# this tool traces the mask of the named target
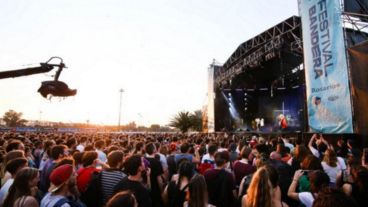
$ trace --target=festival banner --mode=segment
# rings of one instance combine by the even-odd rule
[[[308,118],[310,132],[333,133],[353,133],[351,104],[349,86],[349,82],[343,32],[341,18],[341,10],[339,0],[298,0],[299,8],[299,13],[302,19],[304,62],[307,96]]]

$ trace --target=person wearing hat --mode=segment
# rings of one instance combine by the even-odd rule
[[[76,174],[74,170],[72,165],[68,164],[64,164],[54,169],[51,173],[49,178],[51,183],[49,191],[41,201],[40,207],[82,207],[86,205],[76,200],[79,193],[76,184]]]

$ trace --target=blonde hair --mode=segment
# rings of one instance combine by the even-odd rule
[[[247,191],[246,206],[249,207],[271,207],[272,203],[272,188],[271,183],[269,178],[269,174],[266,168],[267,167],[262,167],[258,169],[254,175]]]

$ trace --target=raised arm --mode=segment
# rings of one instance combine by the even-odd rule
[[[296,188],[298,184],[298,182],[300,178],[303,174],[302,170],[297,170],[294,175],[292,182],[288,190],[288,191],[287,195],[291,198],[295,200],[299,200],[299,197],[297,191],[296,193]]]
[[[322,134],[320,134],[321,139],[321,143],[322,141],[328,148],[329,146],[329,145],[328,141],[323,138]]]
[[[311,148],[312,147],[313,149],[313,144],[317,135],[315,134],[313,134],[308,144],[308,147]]]

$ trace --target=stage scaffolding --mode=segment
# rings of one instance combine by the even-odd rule
[[[216,86],[223,84],[240,74],[244,72],[248,69],[258,67],[262,61],[266,61],[277,57],[277,52],[285,43],[288,44],[289,50],[297,55],[302,56],[302,49],[301,30],[300,32],[301,24],[300,17],[293,16],[271,28],[251,39],[241,44],[233,53],[217,73],[215,79]]]
[[[224,112],[229,109],[225,101],[221,100],[222,98],[221,92],[236,91],[263,91],[267,88],[270,93],[270,97],[274,95],[274,90],[301,87],[305,87],[305,81],[303,61],[303,43],[301,31],[302,30],[301,19],[297,16],[292,16],[267,30],[239,45],[224,64],[214,67],[213,79],[214,103],[215,112],[214,116],[215,130],[217,131],[222,130],[223,124],[219,124],[219,120],[224,122],[229,114]],[[341,16],[344,22],[346,48],[360,43],[368,39],[367,30],[368,30],[367,15],[363,14],[354,14],[344,11]],[[301,107],[302,112],[303,111],[301,132],[308,132],[306,106]],[[300,91],[300,98],[305,98],[305,91]],[[248,74],[254,75],[248,78]],[[241,117],[243,112],[239,112]],[[235,130],[231,128],[227,130]]]

